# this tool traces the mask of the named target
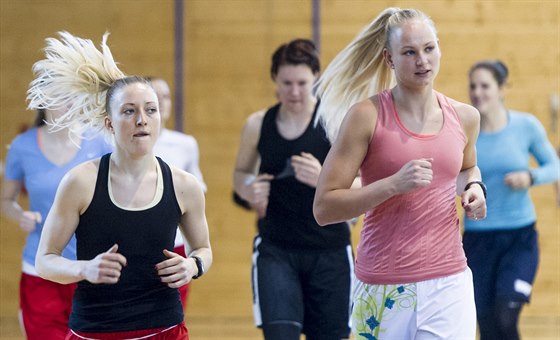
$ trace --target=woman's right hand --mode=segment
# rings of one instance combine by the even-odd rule
[[[20,217],[19,220],[19,225],[21,229],[27,233],[29,233],[33,232],[36,228],[36,223],[42,223],[42,217],[40,213],[38,212],[28,211],[24,211]]]
[[[94,259],[85,262],[85,266],[82,270],[82,275],[84,279],[92,283],[97,284],[105,283],[106,284],[116,284],[119,280],[122,268],[127,264],[126,258],[121,254],[117,253],[118,245],[115,244],[106,252],[97,255]]]
[[[259,217],[264,217],[268,203],[268,199],[270,194],[270,182],[275,176],[268,174],[261,174],[254,178],[254,180],[248,185],[250,186],[248,202],[250,203],[251,207],[257,211]]]

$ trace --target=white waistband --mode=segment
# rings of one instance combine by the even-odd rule
[[[39,275],[34,267],[35,266],[27,262],[23,261],[22,264],[22,272],[28,275],[36,276],[38,277]]]
[[[172,326],[162,330],[161,331],[146,335],[141,337],[131,338],[121,339],[124,340],[137,340],[146,339],[165,332],[170,330],[180,325],[178,324],[173,326]],[[71,328],[70,330],[72,333],[73,334],[81,339],[88,340],[102,340],[104,339],[91,338],[85,337],[78,334],[74,331]]]

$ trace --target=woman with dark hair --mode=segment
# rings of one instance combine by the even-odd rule
[[[349,334],[349,323],[350,293],[353,268],[348,224],[344,222],[334,224],[321,228],[312,215],[313,198],[322,163],[330,147],[323,128],[313,122],[319,104],[312,93],[312,87],[320,71],[319,59],[314,44],[307,39],[296,39],[279,47],[272,56],[271,76],[276,85],[276,93],[279,103],[269,108],[252,114],[248,119],[243,129],[234,172],[234,190],[257,211],[259,235],[254,239],[253,272],[254,315],[257,326],[262,327],[265,340],[282,340],[299,339],[302,332],[310,339],[336,339],[347,338]]]
[[[160,118],[157,95],[147,79],[135,76],[126,76],[118,69],[104,38],[99,52],[90,40],[79,39],[63,31],[60,40],[52,38],[47,40],[46,58],[33,65],[36,77],[30,88],[31,106],[39,98],[43,98],[47,108],[70,102],[74,103],[54,125],[58,129],[75,123],[109,133],[114,142],[114,152],[76,166],[62,180],[42,234],[37,252],[36,270],[43,278],[64,284],[77,282],[70,319],[67,340],[92,339],[188,339],[178,288],[203,275],[211,267],[212,259],[202,186],[193,175],[167,164],[154,154],[153,148],[160,131]],[[185,257],[173,252],[177,225],[193,250]],[[77,260],[64,258],[60,253],[75,233],[77,248]]]
[[[485,220],[466,220],[463,242],[469,266],[473,273],[478,323],[482,340],[498,339],[519,340],[518,321],[523,304],[529,302],[538,264],[539,253],[535,209],[528,190],[534,186],[551,183],[558,179],[560,169],[557,156],[541,123],[533,115],[508,109],[505,103],[505,88],[508,77],[508,69],[502,62],[490,60],[476,63],[471,68],[469,74],[470,87],[469,92],[471,101],[481,114],[481,130],[477,143],[477,161],[488,189],[487,205],[488,215]],[[529,162],[532,156],[539,166],[531,168]]]
[[[7,156],[1,195],[1,206],[3,214],[11,220],[18,223],[23,232],[28,233],[23,252],[22,270],[20,282],[20,306],[22,329],[28,340],[63,339],[68,330],[68,320],[71,310],[75,284],[61,284],[52,282],[39,277],[35,268],[36,254],[44,222],[54,201],[57,188],[63,177],[69,170],[81,163],[102,156],[113,148],[100,137],[93,138],[91,133],[79,133],[83,138],[69,138],[70,127],[54,131],[49,129],[56,120],[65,113],[66,108],[54,109],[43,109],[40,102],[33,128],[18,135],[10,144]],[[76,259],[76,239],[72,237],[62,254],[69,259]],[[22,188],[28,192],[29,206],[28,211],[18,203]]]

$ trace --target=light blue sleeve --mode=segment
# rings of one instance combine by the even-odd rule
[[[112,143],[108,142],[106,138],[103,135],[102,138],[101,136],[103,148],[102,155],[106,155],[105,154],[114,152],[114,146]]]
[[[535,116],[529,117],[531,138],[530,147],[529,151],[540,166],[530,170],[534,181],[533,185],[538,185],[551,183],[559,179],[560,175],[560,164],[559,159],[552,145],[548,139],[546,132],[544,128]]]
[[[97,157],[100,157],[106,154],[114,151],[114,146],[109,140],[108,136],[106,136],[104,131],[98,132],[91,130],[86,130],[84,133],[84,139],[89,140],[91,144],[95,149],[96,153],[98,153]]]
[[[21,137],[16,137],[8,147],[8,151],[6,159],[4,176],[6,180],[22,181],[24,177],[24,173],[23,166],[21,158],[21,152],[22,151],[18,152],[18,143],[21,139]]]

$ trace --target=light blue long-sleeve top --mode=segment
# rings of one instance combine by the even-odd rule
[[[489,133],[481,131],[476,144],[477,152],[477,162],[482,174],[482,178],[487,187],[487,217],[483,220],[473,220],[465,219],[465,231],[482,231],[516,229],[526,226],[536,221],[535,209],[530,197],[528,189],[515,190],[505,184],[504,179],[507,173],[518,171],[531,171],[534,181],[533,185],[552,183],[560,177],[560,167],[558,157],[548,138],[544,128],[537,118],[528,113],[509,111],[507,126],[500,131]],[[534,157],[539,166],[530,170],[530,156]]]

